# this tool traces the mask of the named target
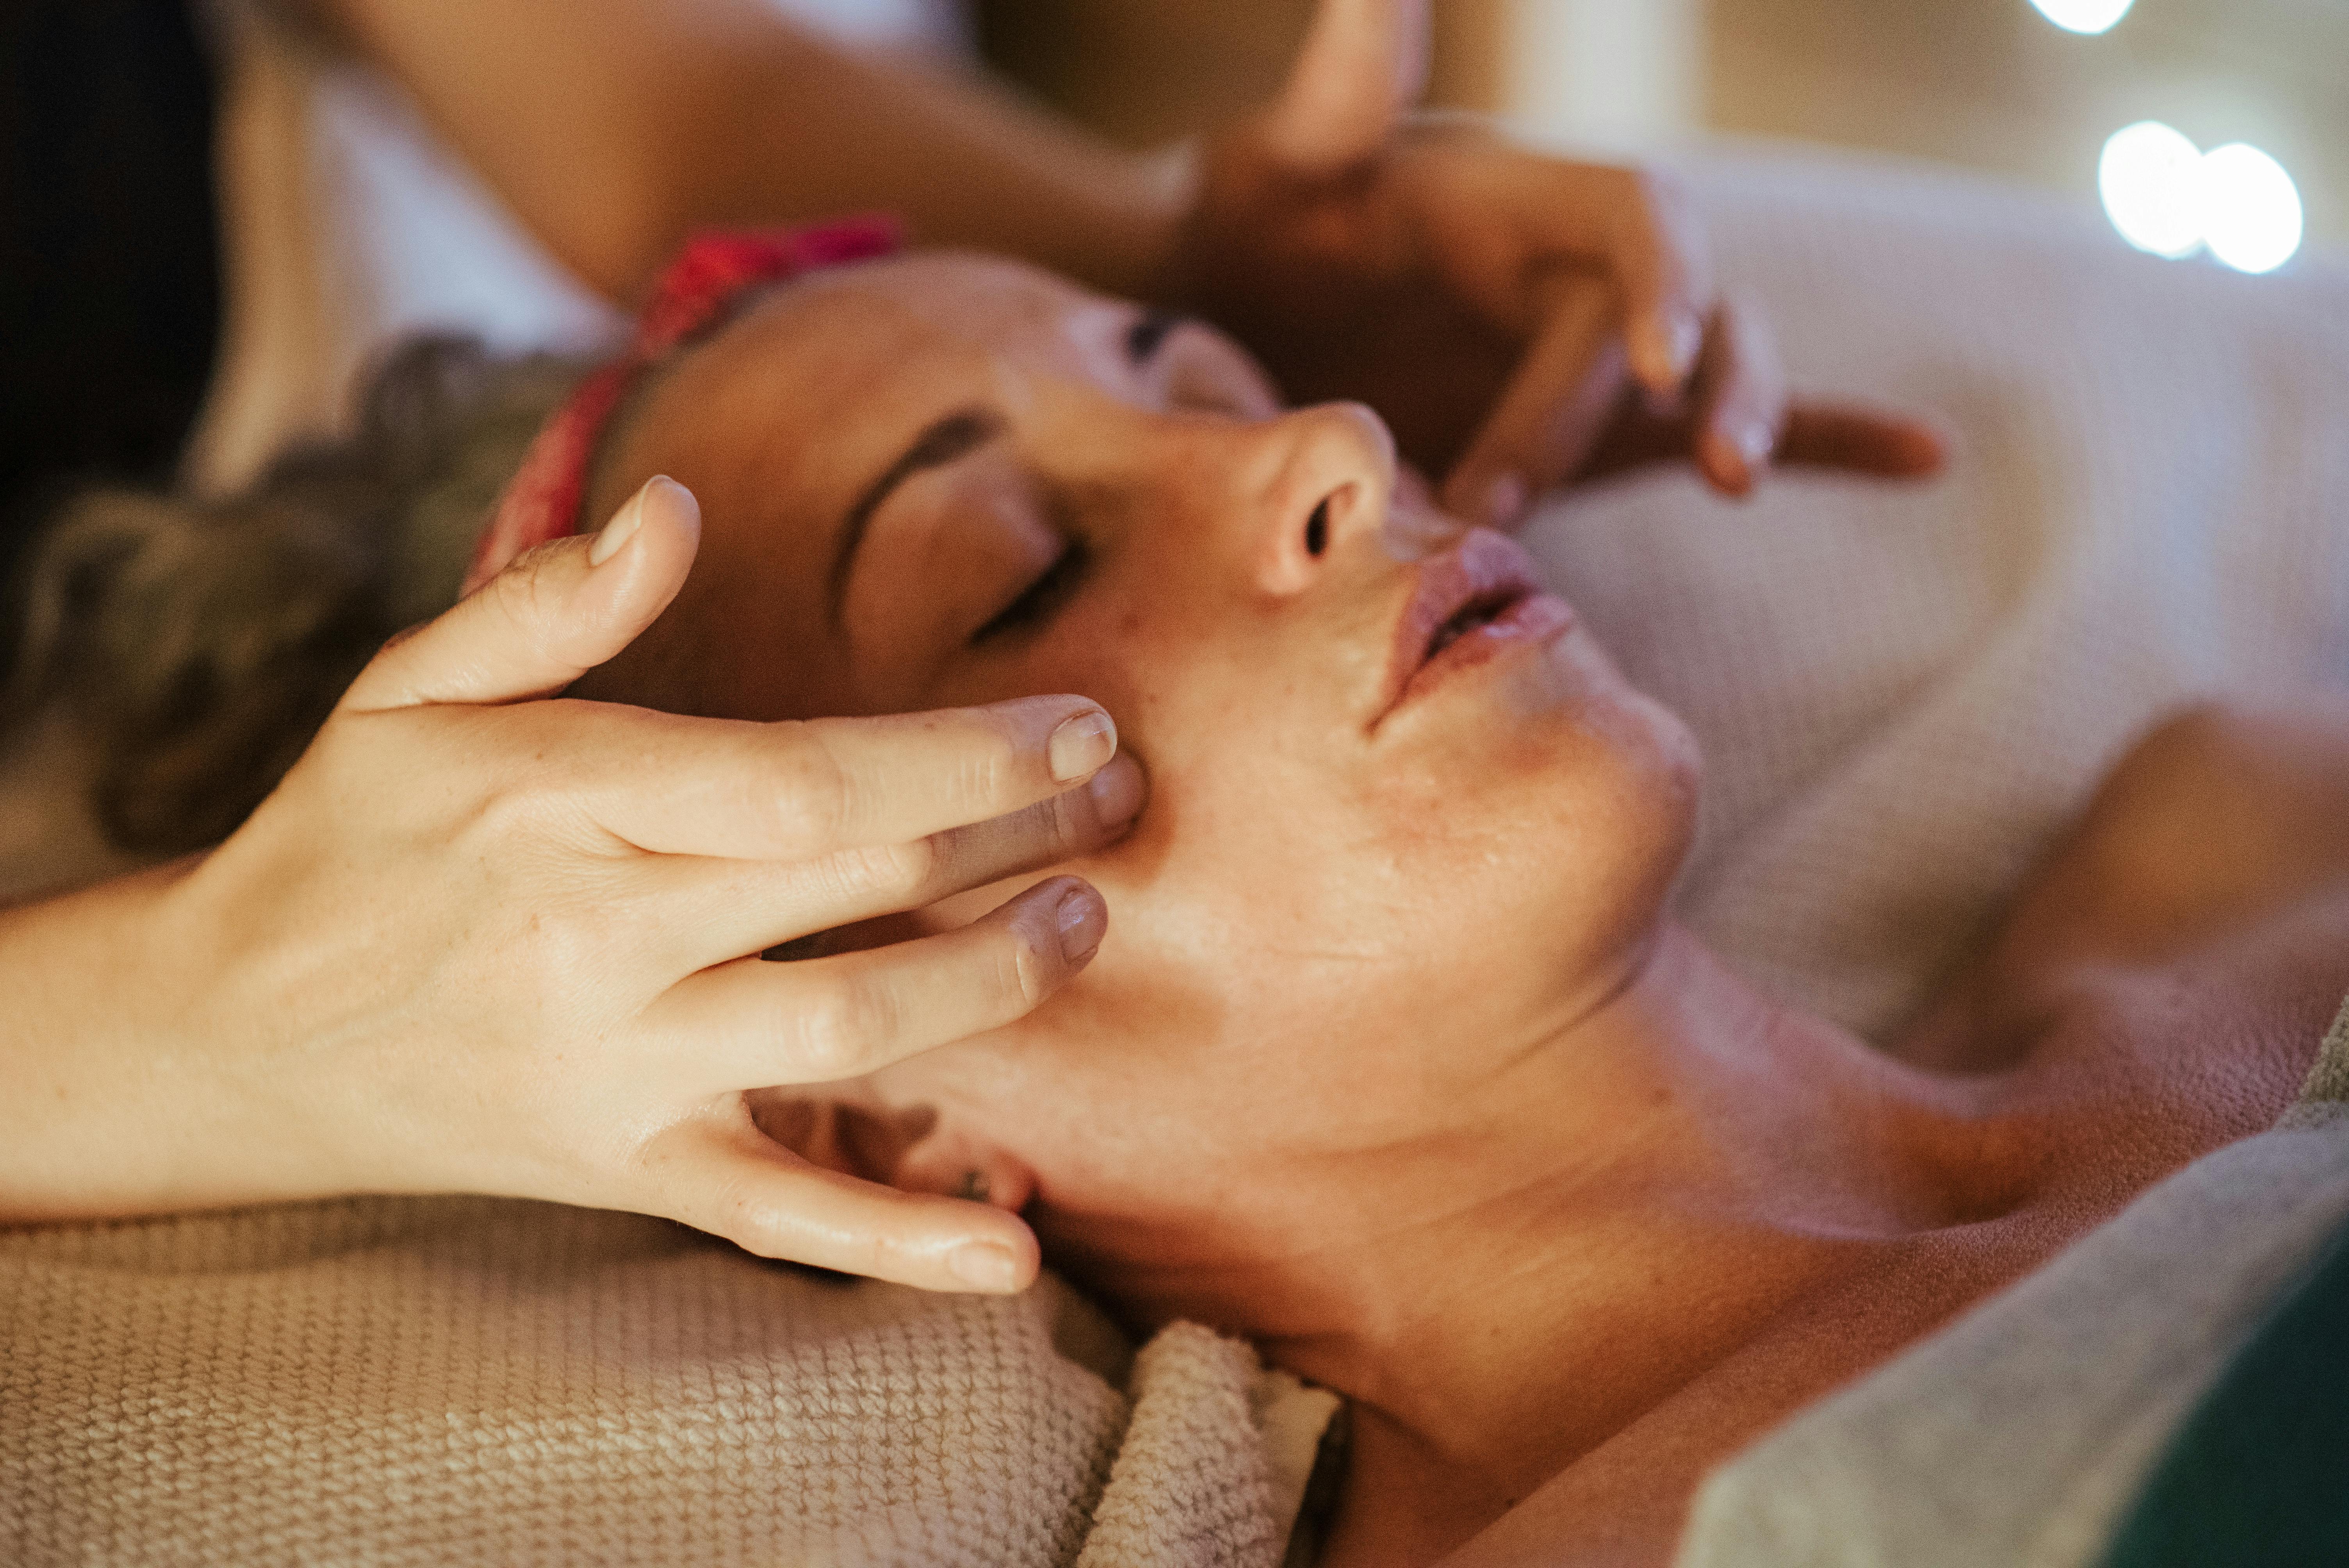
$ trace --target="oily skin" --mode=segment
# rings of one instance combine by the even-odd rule
[[[777,1113],[766,1126],[847,1167],[923,1191],[985,1190],[1034,1222],[1054,1259],[1143,1327],[1182,1315],[1219,1326],[1350,1398],[1356,1438],[1330,1562],[1394,1563],[1540,1561],[1563,1543],[1605,1562],[1661,1560],[1705,1466],[2038,1260],[2164,1171],[2273,1116],[2302,1070],[2324,978],[2281,988],[2268,1015],[2185,1018],[2164,985],[2106,990],[2089,1027],[2057,1026],[2079,1009],[2009,975],[1998,994],[2035,1019],[2034,1047],[1971,1077],[1920,1069],[1754,993],[1660,913],[1690,831],[1696,760],[1678,722],[1626,685],[1581,630],[1454,677],[1381,718],[1392,630],[1415,582],[1409,556],[1450,528],[1395,468],[1375,420],[1346,406],[1281,412],[1242,356],[1196,325],[1133,354],[1135,311],[1006,263],[926,256],[842,272],[776,294],[670,370],[609,453],[590,511],[657,469],[693,488],[707,515],[701,559],[664,622],[585,683],[582,693],[740,718],[895,711],[1069,689],[1101,699],[1150,777],[1150,800],[1127,840],[1073,866],[1109,899],[1115,932],[1086,975],[1022,1023],[875,1075],[828,1119]],[[827,594],[843,518],[936,419],[975,411],[983,428],[875,507],[834,614]],[[2147,1037],[2209,1038],[2215,1026],[2253,1043],[2214,1096],[2208,1064],[2172,1072]],[[1042,598],[1021,599],[1073,539],[1084,553]],[[1935,1066],[1966,1066],[1963,1021],[1936,1036]],[[2085,908],[2055,874],[2054,922]],[[974,638],[1019,603],[1034,612]]]

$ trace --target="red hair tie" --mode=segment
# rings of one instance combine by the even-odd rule
[[[659,278],[624,354],[590,375],[539,430],[476,548],[462,587],[470,594],[527,549],[576,531],[588,468],[614,411],[641,374],[709,325],[745,288],[790,279],[822,268],[891,254],[902,242],[899,226],[886,216],[864,215],[795,229],[706,232],[690,238]]]

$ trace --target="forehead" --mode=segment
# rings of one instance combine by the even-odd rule
[[[666,470],[698,490],[747,486],[771,497],[781,489],[831,489],[872,462],[878,449],[953,406],[978,402],[1015,416],[1039,379],[1071,377],[1109,386],[1126,374],[1122,340],[1132,309],[1022,263],[983,256],[942,252],[828,270],[769,292],[712,339],[687,352],[661,373],[602,465],[592,511],[600,516],[651,472]]]
[[[861,264],[818,273],[767,294],[698,356],[720,375],[755,377],[779,387],[797,383],[846,411],[841,394],[852,387],[884,390],[891,380],[993,369],[1067,374],[1098,371],[1100,352],[1112,347],[1125,308],[1035,268],[993,257],[939,253]]]
[[[740,645],[764,649],[812,680],[831,656],[814,605],[846,508],[924,428],[943,414],[976,405],[1015,419],[1039,386],[1072,378],[1111,387],[1128,376],[1123,340],[1133,309],[1016,263],[937,253],[839,268],[770,291],[716,335],[671,362],[622,431],[599,478],[594,515],[605,515],[652,472],[667,472],[694,490],[703,504],[701,555],[665,622],[723,627]]]
[[[982,256],[941,252],[828,270],[767,292],[719,334],[665,366],[600,463],[587,513],[601,517],[653,471],[667,471],[700,493],[707,509],[717,489],[821,486],[870,461],[876,446],[903,437],[954,402],[981,401],[1016,412],[1030,377],[1051,376],[1102,379],[1118,373],[1121,335],[1131,309],[1024,264]]]

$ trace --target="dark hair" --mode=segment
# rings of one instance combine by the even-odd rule
[[[165,855],[214,844],[236,827],[293,764],[357,672],[388,635],[453,603],[474,540],[538,428],[587,366],[549,356],[498,361],[471,340],[439,337],[408,343],[372,377],[352,438],[289,452],[243,495],[221,501],[119,489],[90,490],[63,503],[32,550],[14,598],[20,618],[2,719],[13,732],[63,707],[91,755],[90,801],[100,827],[119,850]]]

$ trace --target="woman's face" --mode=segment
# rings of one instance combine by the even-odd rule
[[[664,374],[605,461],[595,516],[655,471],[673,474],[703,502],[702,552],[678,602],[644,642],[592,679],[595,694],[752,719],[921,709],[1053,691],[1100,700],[1150,779],[1150,799],[1130,837],[1075,869],[1105,892],[1112,923],[1095,964],[1030,1020],[884,1074],[884,1096],[936,1105],[943,1127],[1008,1150],[1033,1173],[1046,1204],[1116,1201],[1181,1168],[1188,1180],[1268,1150],[1352,1146],[1398,1135],[1618,986],[1645,944],[1686,842],[1695,772],[1692,745],[1673,717],[1629,686],[1509,541],[1441,520],[1369,410],[1342,405],[1284,412],[1256,366],[1229,340],[1005,262],[933,254],[845,269],[779,291]]]

